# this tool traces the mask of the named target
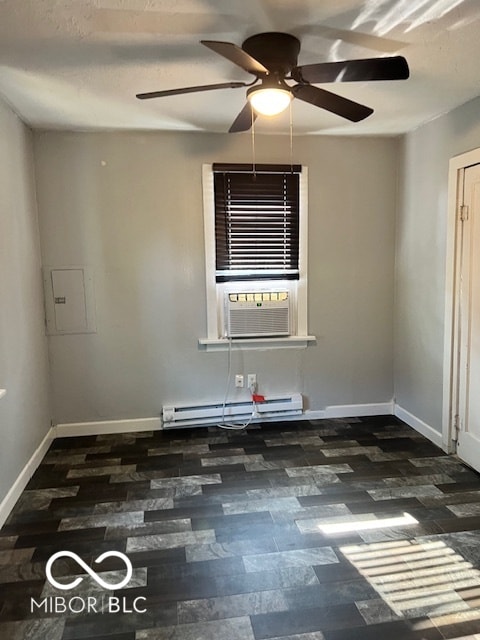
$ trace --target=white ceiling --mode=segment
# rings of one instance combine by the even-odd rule
[[[200,39],[228,41],[240,45],[246,37],[264,31],[284,31],[295,35],[302,41],[299,64],[400,54],[407,58],[412,76],[407,81],[330,84],[323,87],[374,108],[376,113],[356,125],[296,99],[292,107],[294,133],[341,134],[397,134],[408,130],[480,95],[480,0],[0,0],[0,94],[28,124],[35,128],[82,130],[140,129],[226,132],[245,102],[245,88],[229,89],[143,101],[136,100],[135,93],[201,84],[253,80],[250,75],[199,43]],[[257,132],[289,132],[289,112],[273,119],[259,118],[255,126]]]

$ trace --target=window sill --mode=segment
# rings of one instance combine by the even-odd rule
[[[290,348],[305,349],[309,343],[316,342],[316,337],[311,335],[305,336],[274,337],[256,338],[236,338],[230,341],[226,338],[216,339],[201,338],[198,342],[201,349],[208,352],[228,350],[231,343],[232,350],[236,348],[255,350],[263,350],[283,348]]]

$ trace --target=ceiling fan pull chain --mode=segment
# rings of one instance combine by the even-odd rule
[[[293,174],[293,120],[292,105],[292,101],[290,101],[289,110],[289,122],[290,144],[290,159],[291,171]]]
[[[255,145],[255,118],[253,109],[251,109],[252,124],[251,128],[252,136],[251,138],[252,142],[252,163],[253,175],[253,179],[256,180],[256,166]]]

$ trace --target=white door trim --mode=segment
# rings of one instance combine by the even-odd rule
[[[480,149],[475,149],[454,157],[450,160],[449,167],[448,194],[448,207],[446,237],[446,264],[445,297],[444,350],[443,379],[443,405],[442,436],[446,451],[451,452],[455,451],[455,444],[452,439],[454,435],[454,417],[456,413],[457,397],[458,362],[457,357],[457,323],[458,319],[456,310],[458,283],[458,261],[459,257],[457,232],[459,228],[458,219],[458,212],[463,194],[463,178],[465,168],[473,165],[480,164]]]

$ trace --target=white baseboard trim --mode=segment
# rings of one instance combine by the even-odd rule
[[[366,404],[346,405],[341,405],[327,406],[324,411],[324,418],[338,418],[359,417],[381,415],[392,415],[394,406],[392,400],[391,402]]]
[[[442,434],[392,401],[391,402],[350,405],[333,405],[321,410],[305,410],[303,414],[281,418],[281,421],[292,420],[309,420],[331,418],[337,418],[360,417],[380,415],[394,415],[422,434],[438,446],[443,447],[442,440]],[[60,423],[51,429],[50,441],[55,438],[62,437],[109,434],[158,430],[163,428],[160,416],[150,418],[96,421],[73,423]]]
[[[58,424],[54,427],[55,437],[69,437],[91,435],[113,434],[118,433],[136,432],[157,430],[162,429],[162,425],[160,417],[153,417],[151,418],[117,420],[110,420],[90,422],[72,423],[62,423]]]
[[[325,418],[325,410],[314,410],[306,409],[308,410],[304,410],[303,414],[299,417],[299,419],[304,420],[320,420]]]
[[[73,423],[59,423],[53,428],[55,437],[66,437],[134,432],[158,430],[162,429],[162,422],[160,417],[153,417],[149,418],[97,421]],[[290,416],[272,417],[264,421],[288,421],[333,418],[341,418],[361,416],[393,414],[393,402],[386,403],[332,406],[322,410],[305,410],[302,414]]]
[[[54,428],[50,428],[43,440],[34,452],[30,458],[3,500],[0,503],[0,527],[2,527],[20,496],[34,473],[44,458],[54,438]]]
[[[322,410],[305,410],[303,414],[281,418],[282,421],[291,420],[314,420],[318,419],[358,417],[381,415],[395,415],[435,444],[443,449],[442,434],[426,423],[392,401],[391,402],[379,403],[343,405],[335,405],[329,406]],[[61,423],[52,428],[49,442],[56,437],[69,437],[87,435],[95,435],[158,430],[162,429],[161,417],[152,417],[137,419],[114,420],[74,423]]]
[[[438,431],[408,411],[404,409],[395,403],[394,406],[394,415],[400,419],[431,441],[432,443],[445,450],[445,448],[442,437],[442,433]]]

